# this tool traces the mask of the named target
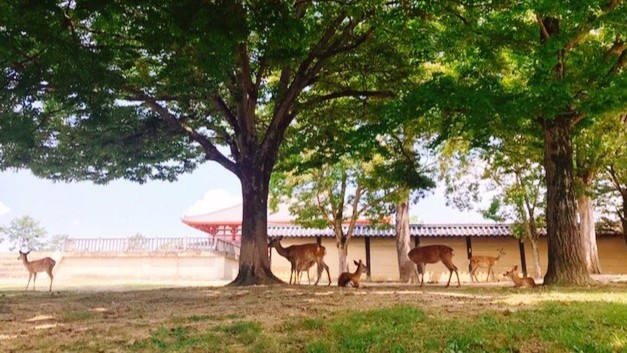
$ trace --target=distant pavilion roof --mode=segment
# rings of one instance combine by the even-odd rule
[[[185,216],[180,220],[184,223],[192,227],[215,236],[223,238],[230,238],[235,241],[241,234],[241,222],[243,211],[242,203],[223,209],[199,215]],[[280,204],[277,211],[268,210],[268,230],[272,229],[276,227],[281,228],[285,227],[289,228],[307,230],[294,224],[294,217],[290,214],[288,205],[284,204]],[[361,219],[356,222],[361,225],[370,223],[369,220]],[[330,236],[334,235],[331,231]]]

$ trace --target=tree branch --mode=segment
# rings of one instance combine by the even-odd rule
[[[339,91],[324,95],[314,97],[306,102],[303,103],[302,106],[307,107],[326,101],[338,98],[345,97],[357,97],[388,98],[393,98],[396,96],[394,92],[390,91],[379,91],[351,90],[347,90]]]
[[[232,111],[220,96],[216,94],[216,95],[211,96],[211,99],[214,104],[234,130],[237,135],[239,132],[239,128],[237,118]]]
[[[173,126],[178,127],[180,131],[190,137],[194,141],[200,144],[204,150],[206,159],[215,161],[234,174],[239,177],[240,173],[239,169],[236,164],[227,158],[217,149],[215,145],[204,136],[195,131],[194,129],[181,122],[176,116],[169,112],[166,108],[159,104],[156,99],[140,91],[135,92],[137,99],[142,101],[152,110]]]

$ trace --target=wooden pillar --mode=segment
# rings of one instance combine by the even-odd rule
[[[523,277],[527,277],[526,261],[525,250],[523,239],[520,239],[519,242],[519,249],[521,262],[521,266],[523,273]]]
[[[418,236],[415,236],[414,239],[415,247],[419,247],[420,245],[420,240]]]
[[[365,247],[366,259],[367,273],[366,271],[367,276],[367,280],[370,281],[371,279],[371,261],[370,242],[370,237],[366,236],[365,239]]]
[[[316,239],[317,245],[320,246],[322,241],[322,240],[321,236],[317,236]]]
[[[469,260],[472,256],[472,244],[471,237],[467,236],[466,239],[467,257]],[[470,273],[472,269],[471,268],[470,262],[469,261],[468,269],[469,273]]]

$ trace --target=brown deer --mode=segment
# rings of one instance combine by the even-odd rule
[[[502,274],[504,275],[502,276],[508,277],[512,279],[515,285],[515,287],[520,287],[524,288],[529,287],[533,287],[537,286],[533,278],[527,277],[519,277],[517,270],[518,270],[518,266],[516,265],[511,269]]]
[[[29,279],[27,284],[26,289],[27,290],[32,277],[33,279],[33,290],[35,290],[35,284],[38,271],[39,272],[46,272],[50,278],[50,282],[49,291],[51,291],[51,288],[54,276],[53,277],[52,271],[56,263],[52,258],[48,257],[33,261],[28,261],[27,256],[30,252],[23,253],[20,249],[18,260],[22,260],[24,265],[29,272]]]
[[[479,281],[476,275],[477,268],[487,268],[488,270],[486,280],[487,283],[492,272],[492,277],[494,280],[495,276],[493,269],[494,266],[500,258],[506,254],[502,248],[497,250],[498,254],[496,257],[490,256],[472,256],[470,259],[470,265],[471,269],[470,273],[471,277],[471,281],[476,280],[476,282],[480,282]]]
[[[409,259],[413,261],[417,266],[417,275],[422,273],[420,286],[423,287],[425,267],[427,263],[436,263],[440,261],[449,269],[450,273],[449,279],[446,287],[449,287],[453,272],[457,275],[458,287],[461,286],[458,273],[457,268],[452,262],[452,258],[454,255],[454,251],[451,247],[443,245],[428,245],[430,246],[417,247],[411,250],[408,254]]]
[[[321,277],[323,269],[325,269],[328,276],[329,286],[331,283],[329,269],[323,259],[326,253],[325,247],[317,244],[303,244],[284,247],[279,243],[284,237],[277,237],[271,239],[267,246],[270,248],[274,247],[280,255],[284,257],[290,262],[291,266],[290,280],[289,283],[292,284],[292,278],[294,275],[294,284],[300,284],[300,275],[302,271],[307,271],[307,275],[309,279],[309,270],[312,265],[317,263],[318,276],[315,285],[317,285]]]
[[[360,284],[361,275],[367,271],[367,267],[360,258],[359,262],[355,261],[354,262],[357,267],[356,271],[354,273],[346,272],[341,273],[338,279],[338,287],[346,287],[350,283],[353,288],[359,288]]]

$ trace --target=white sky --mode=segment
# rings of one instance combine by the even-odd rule
[[[9,224],[12,219],[26,215],[33,217],[50,234],[66,234],[73,238],[90,237],[127,237],[139,233],[147,237],[202,236],[206,234],[184,224],[180,220],[183,215],[200,214],[227,207],[241,202],[240,180],[216,163],[209,162],[190,174],[184,175],[175,183],[153,181],[142,185],[126,181],[117,181],[104,185],[95,185],[89,182],[69,183],[55,183],[34,177],[29,171],[9,172],[0,172],[0,226]],[[463,213],[447,207],[441,189],[433,195],[411,206],[411,213],[427,223],[490,223],[476,213]],[[8,244],[0,244],[0,250],[6,250]]]

